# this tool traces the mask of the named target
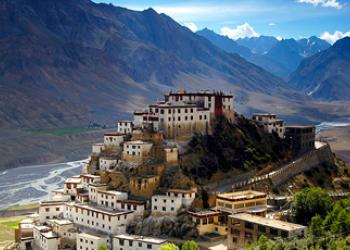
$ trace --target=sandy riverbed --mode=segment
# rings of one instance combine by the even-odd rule
[[[350,126],[341,126],[323,130],[320,132],[320,136],[323,138],[327,139],[332,149],[332,151],[345,161],[350,164]]]

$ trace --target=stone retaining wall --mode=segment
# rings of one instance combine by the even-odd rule
[[[301,173],[323,164],[330,166],[335,164],[333,155],[329,145],[325,143],[325,145],[308,153],[302,157],[281,169],[275,172],[271,175],[269,177],[275,187],[282,184],[297,175]]]
[[[260,176],[253,177],[249,179],[242,180],[238,182],[235,182],[232,186],[233,189],[238,189],[249,186],[264,182],[270,182],[273,186],[277,186],[282,184],[297,175],[303,172],[323,164],[331,166],[335,164],[334,157],[329,144],[325,143],[318,148],[303,155],[299,158],[291,163],[280,168],[267,174]]]

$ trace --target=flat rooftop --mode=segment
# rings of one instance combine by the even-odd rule
[[[149,105],[150,107],[161,108],[191,108],[195,108],[198,106],[194,103],[189,103],[182,101],[177,101],[173,102],[167,101],[169,102],[161,103],[160,103]]]
[[[41,225],[37,225],[33,227],[39,231],[46,231],[51,229],[47,226]]]
[[[90,239],[94,239],[97,240],[106,238],[108,236],[97,234],[98,233],[87,232],[83,232],[85,233],[81,233],[77,235],[77,237],[81,237]]]
[[[127,240],[132,240],[146,242],[146,243],[159,244],[157,245],[167,242],[167,240],[165,239],[155,238],[142,236],[136,235],[120,234],[122,235],[117,235],[113,237],[116,238]]]
[[[31,224],[35,221],[31,218],[26,218],[22,220],[21,219],[20,224]]]
[[[217,195],[218,200],[219,199],[222,199],[230,201],[236,201],[254,199],[259,198],[263,198],[267,196],[266,193],[262,192],[255,191],[251,190],[246,190],[248,191],[244,191],[225,193],[221,193]]]
[[[228,97],[232,98],[233,96],[232,94],[228,94],[220,91],[211,90],[207,90],[189,91],[188,92],[185,90],[178,90],[175,92],[171,91],[165,94],[165,96],[217,96]]]
[[[107,184],[99,183],[90,183],[89,186],[100,187],[104,187],[109,186]]]
[[[79,176],[83,177],[92,178],[97,178],[101,176],[97,175],[87,174],[82,174]]]
[[[256,224],[283,230],[286,231],[291,231],[303,229],[306,229],[306,227],[302,225],[292,223],[279,220],[264,218],[266,217],[258,216],[246,213],[239,213],[237,214],[229,215],[229,217],[235,219],[239,220]]]
[[[124,142],[125,144],[136,145],[151,144],[153,143],[150,142],[138,140],[134,140],[136,141],[128,141]]]
[[[221,212],[209,210],[201,210],[203,211],[194,212],[188,211],[187,213],[194,216],[198,217],[202,217],[213,216],[221,214]]]
[[[311,125],[287,125],[289,126],[285,126],[285,128],[294,128],[298,129],[311,128],[315,128],[315,126]]]
[[[42,236],[48,239],[57,238],[58,238],[58,235],[55,233],[51,231],[47,232],[45,232],[41,233]]]
[[[126,199],[128,200],[120,200],[116,202],[127,204],[143,205],[147,204],[146,203],[146,201],[136,200],[132,200]]]
[[[113,195],[119,195],[126,194],[128,193],[120,191],[114,190],[99,190],[96,192],[101,193]]]
[[[59,189],[52,190],[52,192],[57,192],[61,193],[65,191],[64,190],[63,188],[59,188]]]
[[[103,160],[112,160],[115,161],[113,160],[117,161],[118,160],[117,156],[118,157],[117,155],[113,156],[114,155],[104,155],[100,156],[100,161]]]
[[[18,226],[22,229],[33,229],[34,228],[34,224],[27,224],[29,223],[22,224],[22,223]]]
[[[54,200],[41,201],[39,202],[39,206],[52,206],[61,205],[65,203],[66,201],[67,200],[62,198],[64,197],[60,197],[60,199]]]
[[[53,219],[49,221],[58,225],[68,225],[73,224],[73,222],[69,220],[63,219]]]
[[[68,178],[67,178],[65,182],[63,183],[69,183],[76,184],[74,183],[79,184],[81,181],[80,175],[79,177],[74,177],[76,176]]]
[[[185,193],[183,194],[192,193],[196,193],[196,190],[190,189],[185,190],[187,189],[168,189],[167,192],[176,193]]]
[[[116,132],[108,132],[110,133],[105,133],[104,136],[124,136],[127,134]]]

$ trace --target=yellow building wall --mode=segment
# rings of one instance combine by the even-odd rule
[[[248,200],[238,201],[232,202],[234,201],[228,201],[217,198],[216,203],[216,207],[218,208],[223,207],[227,209],[232,209],[237,210],[235,209],[251,208],[264,205],[267,205],[267,199],[265,198],[261,198]],[[243,207],[237,208],[235,207],[240,205],[243,205]],[[250,205],[250,203],[254,203],[254,205]],[[229,206],[228,208],[226,205],[227,203]]]
[[[227,225],[219,224],[219,218],[218,216],[214,216],[213,219],[213,223],[203,224],[203,219],[200,220],[200,224],[197,224],[197,228],[199,235],[204,235],[208,233],[217,233],[220,235],[227,235]],[[196,222],[196,218],[193,217],[193,221]]]
[[[160,176],[155,176],[151,178],[145,177],[131,177],[129,184],[130,193],[133,195],[142,197],[149,198],[154,194],[159,185],[160,180]]]

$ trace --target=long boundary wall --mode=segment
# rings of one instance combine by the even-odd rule
[[[307,171],[313,168],[323,164],[329,165],[333,165],[335,164],[333,155],[329,145],[325,144],[319,148],[312,151],[290,164],[279,170],[275,172],[269,177],[275,187],[283,183],[297,175],[305,171]]]
[[[235,182],[232,186],[233,189],[239,189],[248,186],[254,185],[262,182],[267,181],[272,182],[273,186],[277,186],[282,184],[297,175],[303,172],[311,169],[323,164],[330,165],[335,165],[334,157],[330,147],[327,143],[323,143],[320,147],[303,155],[291,163],[269,173],[265,175],[253,177],[249,179],[238,181],[240,182]]]

